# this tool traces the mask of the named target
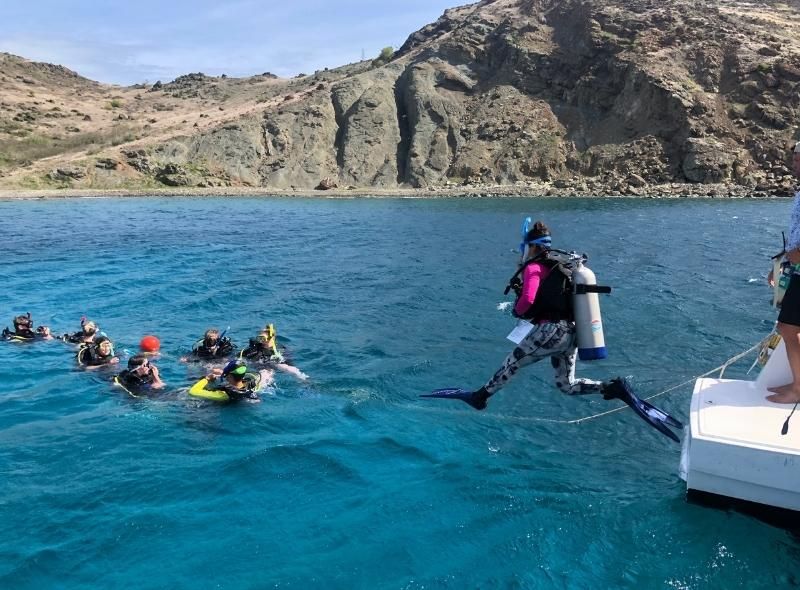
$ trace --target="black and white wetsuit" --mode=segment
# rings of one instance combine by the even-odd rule
[[[549,357],[555,372],[555,384],[561,392],[570,395],[600,393],[603,387],[603,382],[583,378],[575,379],[575,369],[577,352],[575,323],[567,320],[562,320],[555,322],[545,322],[535,325],[533,330],[523,339],[505,360],[502,366],[484,386],[488,394],[493,394],[500,390],[521,368]]]
[[[559,390],[570,395],[602,392],[603,382],[575,378],[575,368],[577,352],[575,323],[572,319],[571,304],[560,299],[563,295],[557,282],[561,279],[554,273],[560,272],[552,266],[544,263],[533,262],[527,264],[522,273],[522,284],[514,309],[515,315],[531,320],[534,327],[505,360],[502,366],[483,387],[491,395],[499,390],[523,367],[549,357],[555,372],[555,383]]]

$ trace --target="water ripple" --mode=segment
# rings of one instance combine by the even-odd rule
[[[749,588],[790,586],[800,547],[797,540],[745,516],[688,505],[676,474],[679,450],[628,412],[574,426],[537,421],[582,417],[610,408],[607,401],[562,396],[554,389],[548,363],[528,368],[493,399],[487,412],[417,397],[435,387],[481,385],[507,356],[513,317],[498,310],[503,286],[514,269],[520,219],[535,213],[549,224],[559,245],[587,252],[600,281],[615,289],[602,303],[610,359],[578,367],[586,376],[630,375],[639,390],[650,394],[712,367],[761,338],[775,320],[763,278],[773,249],[762,245],[764,235],[779,235],[790,213],[788,201],[712,201],[476,199],[405,200],[151,198],[145,199],[0,202],[0,229],[7,242],[0,268],[0,308],[6,321],[26,311],[59,333],[75,331],[83,314],[98,321],[121,350],[135,351],[142,334],[158,333],[164,350],[159,363],[170,390],[156,399],[134,399],[109,387],[109,375],[75,370],[74,348],[58,342],[0,347],[0,588],[103,587],[189,587],[274,588],[594,588],[598,587]],[[296,364],[313,377],[307,384],[281,374],[261,403],[220,406],[190,398],[185,391],[207,368],[177,361],[208,326],[227,328],[239,345],[266,323],[274,321]],[[663,399],[665,408],[685,418],[691,387]],[[74,237],[76,219],[94,230]]]

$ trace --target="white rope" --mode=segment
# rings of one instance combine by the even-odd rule
[[[644,399],[647,401],[667,394],[693,382],[701,378],[707,377],[715,373],[719,373],[719,378],[721,378],[728,366],[762,347],[770,337],[771,335],[746,350],[728,359],[721,365],[702,374],[690,378],[678,384],[661,391]],[[622,406],[609,410],[580,418],[565,420],[536,417],[519,417],[487,414],[487,416],[492,416],[498,418],[512,420],[540,422],[559,424],[577,424],[612,414],[628,408],[627,404],[623,404]]]

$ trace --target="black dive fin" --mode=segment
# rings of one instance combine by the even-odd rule
[[[478,410],[482,410],[486,408],[486,400],[487,396],[480,395],[480,393],[459,388],[447,388],[435,390],[428,394],[424,394],[419,397],[432,398],[451,399],[463,401],[472,407]]]
[[[639,399],[639,401],[642,405],[645,411],[652,417],[659,420],[676,429],[683,429],[684,425],[666,412],[654,406],[647,401]]]
[[[665,412],[638,398],[633,392],[626,380],[622,379],[614,379],[609,385],[604,388],[603,394],[605,399],[618,399],[622,401],[632,408],[636,414],[646,422],[663,434],[674,441],[680,443],[679,438],[668,428],[667,424],[672,425],[677,428],[682,428],[682,424],[670,416]]]

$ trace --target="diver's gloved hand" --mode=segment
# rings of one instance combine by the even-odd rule
[[[518,298],[521,294],[523,285],[520,276],[514,276],[510,282],[505,292],[507,294],[509,290],[513,290]]]

